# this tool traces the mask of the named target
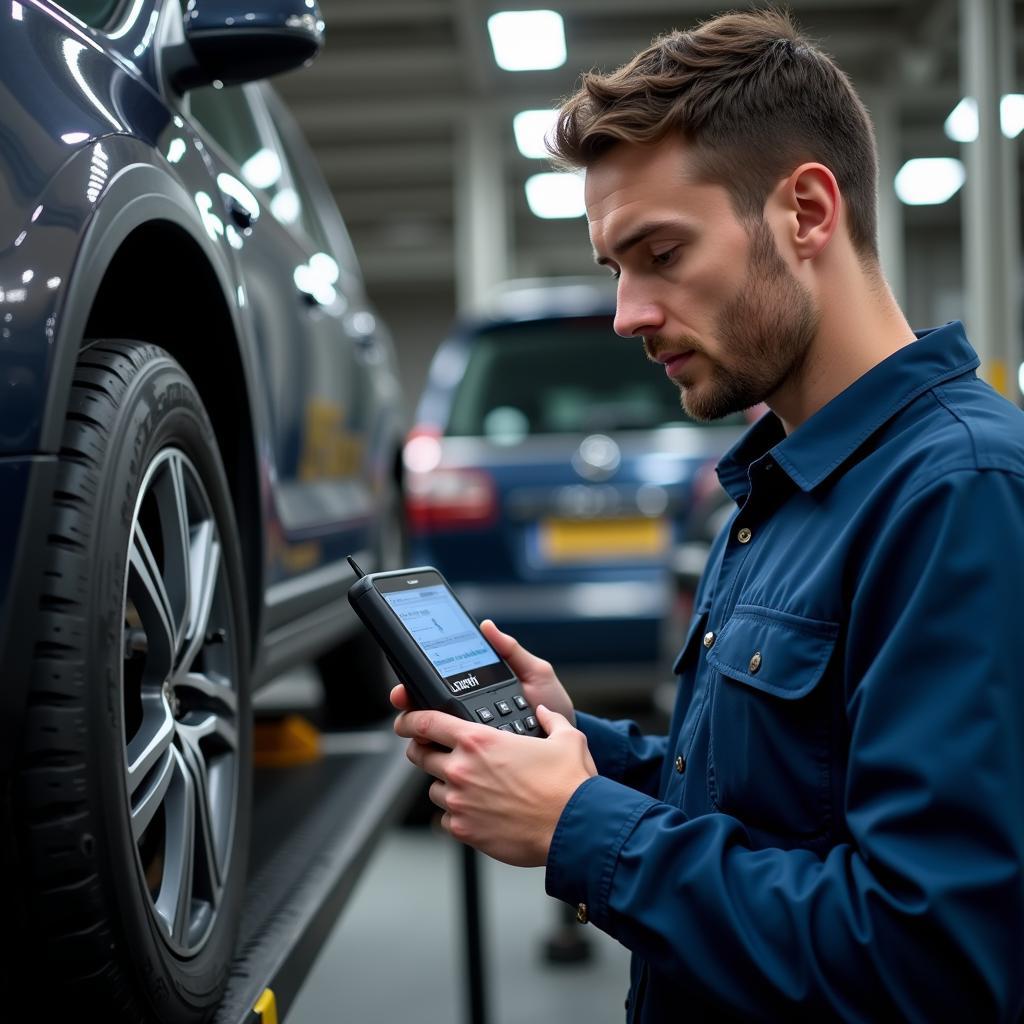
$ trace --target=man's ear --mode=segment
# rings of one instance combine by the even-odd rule
[[[798,259],[813,259],[823,250],[839,227],[842,208],[842,196],[835,178],[831,171],[822,164],[809,162],[799,166],[776,187],[775,198],[784,211],[787,240]]]

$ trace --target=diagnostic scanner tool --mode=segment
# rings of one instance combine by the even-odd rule
[[[403,682],[414,706],[420,709],[439,709],[461,718],[523,735],[541,736],[545,735],[513,671],[491,646],[438,570],[428,566],[365,574],[351,557],[347,558],[358,578],[347,593],[352,607],[383,650],[399,679]]]

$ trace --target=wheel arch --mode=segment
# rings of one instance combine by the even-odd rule
[[[85,323],[82,338],[125,338],[156,343],[173,355],[195,383],[212,422],[231,491],[233,507],[240,534],[246,584],[252,653],[256,651],[263,573],[262,521],[257,448],[252,411],[236,326],[218,277],[200,245],[188,231],[168,220],[152,220],[139,225],[124,238],[106,268]],[[168,293],[166,272],[152,272],[153,253],[159,253],[161,266],[174,268],[171,280],[187,281],[183,296]]]

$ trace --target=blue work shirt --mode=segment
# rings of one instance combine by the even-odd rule
[[[1024,1004],[1024,415],[975,376],[979,361],[957,322],[925,333],[865,374],[787,437],[773,413],[758,421],[720,462],[718,478],[739,507],[712,548],[678,666],[678,698],[668,737],[643,737],[634,724],[578,715],[600,773],[577,788],[559,820],[546,865],[547,892],[574,905],[634,953],[627,1018],[647,1023],[685,1020],[1018,1021]]]

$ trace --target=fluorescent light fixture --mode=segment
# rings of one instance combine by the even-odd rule
[[[902,166],[895,178],[895,190],[900,200],[907,205],[937,205],[947,201],[964,185],[965,171],[962,161],[952,158],[918,158],[909,160]]]
[[[514,115],[513,128],[517,146],[523,157],[541,159],[551,157],[545,145],[545,139],[555,126],[559,112],[554,109],[544,109],[542,110],[526,110]]]
[[[1002,132],[1008,139],[1013,139],[1020,135],[1024,127],[1024,94],[1006,94],[1001,98],[1000,107],[1000,116]]]
[[[525,182],[525,192],[531,212],[538,217],[545,219],[572,218],[584,215],[586,211],[584,199],[584,183],[582,175],[571,172],[547,172],[533,175]]]
[[[500,68],[510,71],[537,70],[553,69],[562,66],[567,59],[563,18],[554,10],[534,10],[530,11],[507,11],[497,13],[488,18],[487,25],[496,62]]]
[[[960,100],[947,117],[944,123],[944,130],[947,137],[956,142],[963,143],[974,141],[978,134],[978,124],[977,105],[973,98],[965,97]]]
[[[944,124],[944,131],[948,138],[959,143],[968,143],[976,140],[979,132],[977,104],[973,97],[963,97],[948,115]],[[1024,128],[1024,94],[1004,94],[1000,101],[1000,115],[1001,129],[1005,137],[1012,139],[1017,137]]]

